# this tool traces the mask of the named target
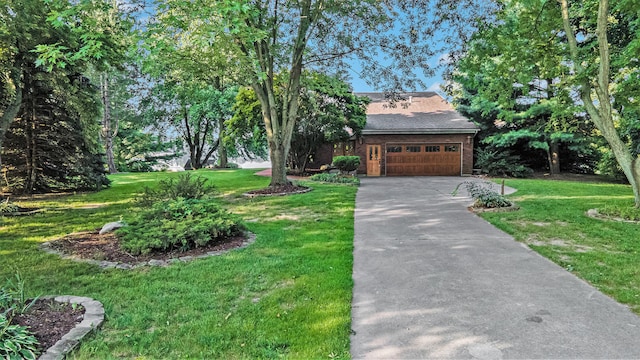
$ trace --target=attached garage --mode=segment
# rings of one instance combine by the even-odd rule
[[[473,152],[474,138],[479,129],[476,125],[457,112],[440,96],[434,92],[404,93],[399,102],[389,103],[382,93],[366,93],[357,95],[368,96],[371,100],[367,110],[367,123],[362,133],[362,137],[356,144],[356,152],[362,159],[359,172],[372,176],[458,176],[471,174],[473,166]]]

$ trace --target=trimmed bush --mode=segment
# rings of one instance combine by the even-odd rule
[[[175,200],[179,198],[188,199],[201,199],[216,193],[215,185],[207,184],[208,179],[200,176],[192,176],[190,172],[180,173],[177,179],[172,177],[167,179],[161,180],[156,188],[145,187],[144,193],[138,198],[138,202],[142,205],[151,205],[158,201],[171,200]]]
[[[467,191],[471,197],[475,200],[474,205],[475,207],[492,208],[507,207],[512,206],[512,203],[503,196],[491,189],[494,183],[487,181],[482,182],[468,181],[463,183],[465,186]]]
[[[230,213],[211,200],[205,200],[179,198],[157,202],[150,209],[143,212],[125,226],[117,230],[116,234],[120,238],[122,248],[134,255],[145,254],[156,251],[186,250],[218,242],[228,237],[238,235],[245,229],[240,218]]]
[[[360,164],[360,156],[338,156],[333,158],[333,165],[337,168],[342,172],[349,172],[357,170]]]
[[[344,176],[337,174],[323,173],[313,175],[308,179],[319,182],[338,183],[358,185],[360,182],[359,178],[351,176]]]

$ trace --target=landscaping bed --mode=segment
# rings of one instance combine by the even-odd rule
[[[39,352],[44,352],[58,341],[72,329],[83,320],[84,308],[81,306],[73,306],[68,303],[60,303],[51,298],[38,299],[26,313],[15,315],[12,319],[12,324],[28,327],[39,343],[38,348]]]
[[[246,244],[247,238],[245,235],[226,238],[216,242],[199,247],[186,250],[180,250],[176,249],[163,252],[159,251],[147,254],[132,255],[124,250],[120,245],[120,241],[114,233],[99,234],[98,230],[70,234],[60,239],[52,241],[47,243],[47,247],[67,256],[79,259],[113,262],[113,263],[135,265],[146,263],[152,260],[166,263],[174,259],[189,257],[197,257],[216,252],[220,252],[241,247]]]

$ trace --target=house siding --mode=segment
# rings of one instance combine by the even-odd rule
[[[386,176],[386,148],[387,144],[420,143],[441,143],[462,144],[462,163],[461,165],[462,175],[471,175],[473,170],[473,158],[474,138],[474,134],[449,134],[427,135],[397,135],[364,135],[360,140],[356,142],[356,155],[360,156],[361,160],[361,164],[357,173],[366,174],[366,148],[368,144],[376,144],[381,145],[383,152],[381,174]]]

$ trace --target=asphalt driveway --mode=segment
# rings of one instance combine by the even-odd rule
[[[354,254],[354,295],[352,313],[351,355],[355,358],[405,359],[443,358],[458,359],[543,358],[583,359],[640,358],[640,317],[560,267],[547,260],[467,210],[471,200],[463,194],[454,197],[450,194],[457,184],[468,179],[453,177],[395,177],[391,178],[363,178],[356,198]]]

